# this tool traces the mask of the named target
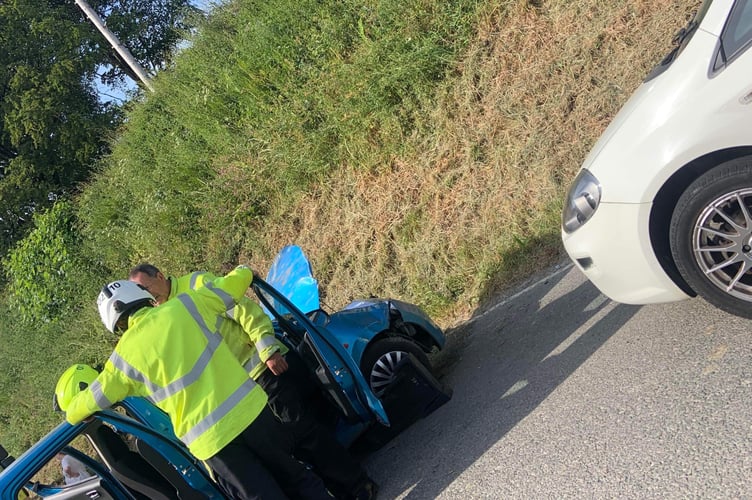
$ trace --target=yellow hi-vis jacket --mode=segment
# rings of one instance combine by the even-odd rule
[[[66,412],[67,421],[72,424],[129,396],[144,396],[170,416],[176,436],[183,441],[196,458],[205,460],[215,455],[254,421],[267,403],[267,395],[248,375],[217,331],[217,318],[242,298],[252,279],[251,269],[239,267],[223,278],[218,278],[205,287],[184,293],[158,307],[139,309],[129,319],[128,327],[100,374],[91,385],[73,398]]]
[[[255,379],[267,369],[266,362],[276,351],[284,355],[289,349],[275,337],[271,321],[256,302],[246,297],[242,297],[233,308],[225,312],[219,331],[236,357],[245,368],[251,377]],[[217,278],[212,273],[197,271],[179,278],[170,277],[171,290],[167,301],[189,290],[195,290]]]

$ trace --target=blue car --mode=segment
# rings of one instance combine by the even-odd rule
[[[113,408],[98,413],[89,421],[73,425],[62,423],[15,460],[2,450],[3,461],[6,468],[0,472],[0,500],[32,498],[75,499],[218,499],[225,498],[203,465],[195,459],[174,435],[168,417],[142,398],[127,398]],[[74,484],[50,483],[48,477],[54,477],[50,469],[59,453],[70,455],[81,463],[89,473],[88,477]]]
[[[270,268],[266,281],[255,277],[251,287],[275,326],[276,335],[292,349],[297,351],[309,367],[326,398],[338,410],[333,417],[338,439],[346,446],[350,446],[368,430],[366,438],[373,445],[379,446],[415,420],[429,413],[449,399],[450,393],[439,385],[433,376],[427,353],[444,348],[445,338],[440,328],[417,306],[394,299],[370,299],[358,300],[331,314],[321,309],[317,282],[313,276],[310,263],[299,246],[287,246],[280,251]]]
[[[331,426],[340,442],[351,449],[371,450],[381,446],[412,423],[430,413],[450,399],[452,393],[440,384],[432,373],[427,354],[444,347],[445,339],[440,328],[415,305],[392,299],[371,299],[355,301],[339,311],[330,313],[321,309],[317,283],[312,274],[310,264],[299,247],[287,246],[277,256],[265,280],[255,276],[251,288],[273,323],[276,335],[291,349],[295,350],[309,369],[310,381],[322,425]],[[62,499],[208,499],[224,497],[206,469],[174,435],[169,418],[143,398],[127,398],[111,409],[95,414],[91,421],[73,425],[62,423],[16,460],[0,452],[0,500],[35,497]],[[82,463],[91,475],[78,484],[51,484],[49,477],[59,477],[59,471],[53,471],[58,453],[68,454]]]

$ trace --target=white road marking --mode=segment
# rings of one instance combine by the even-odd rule
[[[554,272],[544,277],[522,290],[503,300],[484,312],[470,319],[467,323],[471,323],[482,318],[528,292],[538,286],[547,282],[551,279],[567,271],[572,268],[574,264],[570,262]]]

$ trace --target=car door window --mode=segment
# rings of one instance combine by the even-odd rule
[[[275,327],[275,331],[278,337],[290,346],[297,347],[302,341],[306,330],[295,317],[300,316],[292,311],[282,299],[276,297],[260,286],[257,280],[252,287],[258,298],[263,310],[270,316]]]
[[[752,0],[738,0],[735,4],[729,17],[721,37],[723,50],[726,64],[738,56],[748,48],[752,42]]]
[[[177,444],[156,430],[143,426],[131,418],[108,410],[100,413],[101,422],[92,424],[84,431],[90,441],[115,479],[137,499],[159,499],[204,500],[217,494],[203,466],[197,463],[182,446]]]
[[[19,498],[42,498],[63,499],[92,498],[92,493],[101,499],[111,498],[110,494],[101,483],[102,479],[99,473],[103,466],[99,457],[88,441],[84,437],[79,435],[58,452],[54,457],[39,469],[28,481],[25,488],[19,494]]]

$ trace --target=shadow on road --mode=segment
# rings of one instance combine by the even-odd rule
[[[463,472],[535,409],[638,311],[639,307],[614,304],[604,297],[589,282],[574,278],[580,271],[569,269],[516,295],[505,303],[477,316],[466,324],[447,333],[449,340],[447,352],[438,362],[444,375],[443,382],[454,390],[453,399],[433,414],[414,425],[368,459],[366,465],[373,476],[382,485],[380,498],[428,499],[437,497]],[[492,480],[503,481],[503,470]],[[394,463],[403,464],[396,472]],[[566,277],[569,285],[560,284]]]

